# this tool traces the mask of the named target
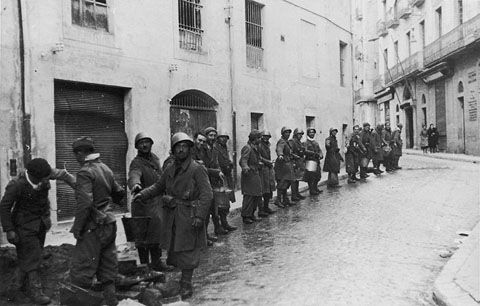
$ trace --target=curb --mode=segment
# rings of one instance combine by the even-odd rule
[[[478,271],[471,271],[464,265],[471,260],[478,260],[479,242],[480,222],[478,222],[472,231],[470,236],[466,239],[464,244],[459,248],[443,268],[440,274],[435,281],[433,292],[433,299],[439,306],[478,306],[479,304],[467,290],[460,285],[466,281],[471,285],[472,279],[476,278],[478,283]],[[463,276],[460,274],[465,266],[467,270],[467,276]]]
[[[403,152],[404,154],[409,155],[423,156],[429,158],[457,161],[464,162],[472,163],[476,164],[480,164],[480,156],[468,155],[463,154],[443,153],[433,153],[425,154],[421,151],[412,149],[404,149]]]

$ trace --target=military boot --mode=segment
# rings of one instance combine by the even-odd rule
[[[152,270],[156,271],[165,272],[170,272],[172,271],[176,268],[174,267],[166,264],[161,260],[162,252],[161,248],[157,244],[151,245],[148,249],[150,253],[151,259],[151,264],[150,266]]]
[[[47,304],[51,302],[51,299],[43,293],[42,283],[40,277],[39,272],[34,270],[28,273],[29,283],[31,295],[31,299],[37,304],[43,305]]]
[[[228,223],[227,219],[228,211],[219,211],[220,221],[221,223],[223,228],[228,231],[233,231],[237,229],[237,227],[232,226]]]
[[[182,299],[186,299],[191,297],[193,294],[193,287],[192,283],[193,269],[183,269],[182,272],[180,283],[180,287],[181,287],[180,291],[180,295]]]
[[[271,214],[275,213],[275,211],[269,208],[269,203],[270,199],[269,195],[267,198],[267,196],[263,198],[264,204],[263,203],[263,208],[264,212],[268,213],[266,214]]]
[[[283,191],[281,189],[277,189],[277,196],[274,202],[275,205],[281,208],[285,208],[284,204],[283,203],[282,197]]]
[[[26,277],[26,273],[17,267],[14,272],[13,276],[9,285],[7,289],[6,296],[9,301],[15,301],[15,300],[23,285]]]
[[[214,231],[216,235],[224,235],[228,234],[228,231],[224,229],[220,223],[220,220],[218,215],[212,217],[214,225]]]
[[[289,206],[293,206],[296,205],[295,201],[293,196],[292,195],[292,200],[291,202],[287,194],[287,190],[283,190],[283,203],[285,207]]]

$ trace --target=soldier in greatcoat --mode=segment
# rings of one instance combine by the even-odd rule
[[[173,267],[167,265],[161,261],[162,251],[160,247],[160,243],[162,238],[162,227],[164,224],[161,201],[161,197],[157,197],[144,201],[132,202],[131,212],[133,217],[150,217],[146,240],[142,242],[136,242],[136,246],[141,264],[149,264],[152,269],[159,271],[172,271]],[[153,139],[145,133],[141,132],[135,136],[135,147],[137,150],[137,155],[132,161],[129,168],[128,179],[128,186],[133,195],[145,188],[153,184],[158,180],[162,173],[158,156],[152,152]]]
[[[380,165],[383,161],[383,147],[385,144],[382,136],[382,132],[385,126],[381,123],[379,123],[371,134],[370,147],[372,154],[372,159],[374,168],[374,172],[377,176],[378,175],[384,172],[380,169]]]
[[[278,141],[276,145],[276,151],[277,157],[274,168],[276,181],[277,181],[277,197],[274,204],[281,208],[285,208],[287,206],[291,206],[296,204],[290,201],[287,195],[287,190],[291,185],[291,184],[294,179],[293,164],[293,160],[291,147],[288,140],[289,140],[292,130],[286,127],[282,127],[281,132],[281,137]]]
[[[236,201],[235,196],[235,185],[233,177],[233,162],[230,158],[228,150],[227,144],[229,137],[228,133],[224,131],[220,131],[217,136],[217,139],[213,145],[213,149],[214,153],[217,157],[219,166],[225,178],[224,185],[230,189],[231,189],[230,198],[230,202],[234,203]],[[237,228],[229,224],[227,218],[229,211],[230,207],[230,203],[224,203],[225,206],[221,207],[218,207],[218,213],[220,220],[221,225],[223,229],[229,232],[237,229]]]
[[[258,146],[261,136],[261,132],[255,129],[250,132],[248,143],[242,148],[239,163],[242,170],[241,175],[241,189],[243,198],[241,215],[245,224],[252,224],[250,223],[261,221],[261,216],[266,214],[263,212],[262,203],[262,183],[260,173],[263,164],[260,159],[260,155],[258,151]],[[258,218],[253,214],[257,208],[259,209]]]
[[[368,166],[371,159],[371,150],[370,146],[371,136],[370,124],[368,122],[364,122],[366,123],[363,123],[363,127],[360,133],[359,132],[360,139],[366,150],[360,156],[360,178],[362,179],[366,179],[369,175],[367,174],[368,170]]]
[[[75,194],[77,205],[74,222],[70,230],[76,239],[76,243],[72,258],[72,266],[70,272],[70,278],[73,284],[88,289],[92,287],[95,275],[102,286],[105,303],[110,306],[118,304],[115,294],[115,282],[118,271],[118,262],[115,242],[117,229],[115,216],[113,212],[113,203],[120,204],[125,195],[124,189],[115,181],[113,172],[108,166],[101,162],[99,153],[94,153],[94,145],[91,137],[81,137],[74,142],[72,146],[75,157],[81,167],[76,176]]]
[[[305,158],[306,162],[310,161],[314,161],[316,164],[316,168],[312,172],[310,169],[306,169],[304,177],[304,180],[308,183],[310,195],[318,195],[324,191],[318,189],[318,183],[321,178],[321,169],[320,160],[323,159],[323,153],[318,142],[315,140],[316,128],[308,128],[306,140],[303,144],[305,149]]]
[[[263,202],[263,212],[267,214],[273,214],[275,211],[269,208],[269,203],[273,196],[273,192],[275,189],[275,176],[273,168],[273,162],[271,158],[271,146],[270,142],[271,134],[268,130],[263,130],[262,133],[261,140],[258,146],[258,150],[260,155],[260,159],[264,166],[260,170],[262,182]]]
[[[52,169],[46,160],[41,158],[36,158],[27,163],[25,171],[10,181],[6,187],[3,197],[0,203],[0,216],[3,230],[6,234],[8,242],[15,245],[18,264],[7,290],[7,299],[14,301],[27,279],[31,300],[37,304],[50,304],[50,298],[43,293],[42,283],[39,273],[46,234],[51,227],[50,210],[50,204],[48,197],[50,186],[49,180],[57,179],[65,181],[70,187],[75,188],[75,177],[64,170]]]
[[[383,129],[382,135],[384,143],[383,149],[384,157],[383,163],[385,167],[387,172],[392,172],[393,170],[393,159],[392,144],[393,146],[392,137],[392,132],[390,122],[386,122],[384,130]]]
[[[360,156],[366,152],[366,149],[361,140],[359,133],[359,126],[355,125],[353,128],[353,132],[348,143],[347,150],[345,157],[346,171],[349,177],[348,179],[348,183],[357,183],[355,182],[360,179],[356,177],[356,175],[360,162]]]
[[[332,188],[339,187],[339,183],[338,174],[340,171],[340,163],[344,160],[340,153],[340,150],[336,136],[338,130],[332,127],[329,132],[329,136],[325,140],[326,155],[324,165],[323,171],[328,173],[327,187]]]
[[[303,179],[305,171],[304,147],[301,141],[302,137],[303,137],[304,133],[303,129],[299,128],[295,128],[292,139],[289,140],[290,146],[292,150],[293,161],[294,177],[291,188],[292,192],[292,201],[298,201],[306,198],[300,194],[299,189],[299,184],[300,180],[304,180]]]
[[[396,128],[392,134],[392,142],[391,140],[392,146],[392,167],[395,171],[403,168],[399,166],[399,160],[402,155],[402,150],[403,142],[401,138],[401,132],[403,127],[403,123],[398,123]]]
[[[140,199],[144,201],[157,196],[162,195],[166,226],[162,248],[169,250],[169,257],[176,266],[182,270],[180,282],[180,295],[184,298],[190,297],[193,293],[192,278],[194,269],[199,266],[201,251],[207,244],[205,223],[212,200],[213,195],[206,168],[191,158],[191,150],[194,144],[191,138],[183,132],[179,132],[173,135],[171,142],[172,153],[174,157],[174,162],[169,163],[159,180],[151,186],[141,191],[134,196],[135,200]]]

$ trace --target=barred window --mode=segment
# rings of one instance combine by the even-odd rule
[[[98,30],[109,32],[108,24],[107,5],[107,0],[72,0],[72,22],[73,24]]]
[[[263,57],[262,34],[263,29],[262,24],[262,11],[263,5],[249,0],[245,0],[245,5],[246,33],[246,44],[247,66],[255,68],[263,68]]]
[[[202,6],[200,3],[201,0],[178,0],[179,22],[179,42],[180,48],[188,50],[201,52],[202,48],[202,34],[203,32],[201,22],[201,14]]]

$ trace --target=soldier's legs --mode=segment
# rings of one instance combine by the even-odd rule
[[[248,195],[243,195],[243,199],[241,213],[244,223],[253,223],[250,221],[254,221],[252,218],[255,208],[254,196]]]
[[[139,258],[140,264],[148,264],[149,262],[149,251],[146,243],[136,243],[136,246]]]
[[[82,235],[82,239],[77,240],[74,251],[72,255],[72,266],[70,272],[70,279],[73,284],[87,289],[92,287],[93,281],[93,277],[95,276],[99,262],[101,249],[101,244],[95,232],[92,230],[86,232]]]
[[[268,214],[273,214],[275,211],[269,208],[269,202],[273,195],[273,193],[271,192],[269,193],[264,193],[263,196],[263,207],[264,211]]]
[[[219,211],[218,211],[221,223],[223,228],[228,231],[233,231],[237,229],[237,227],[231,226],[228,222],[227,217],[229,213],[229,209],[223,209],[225,208],[220,209],[219,207]]]

